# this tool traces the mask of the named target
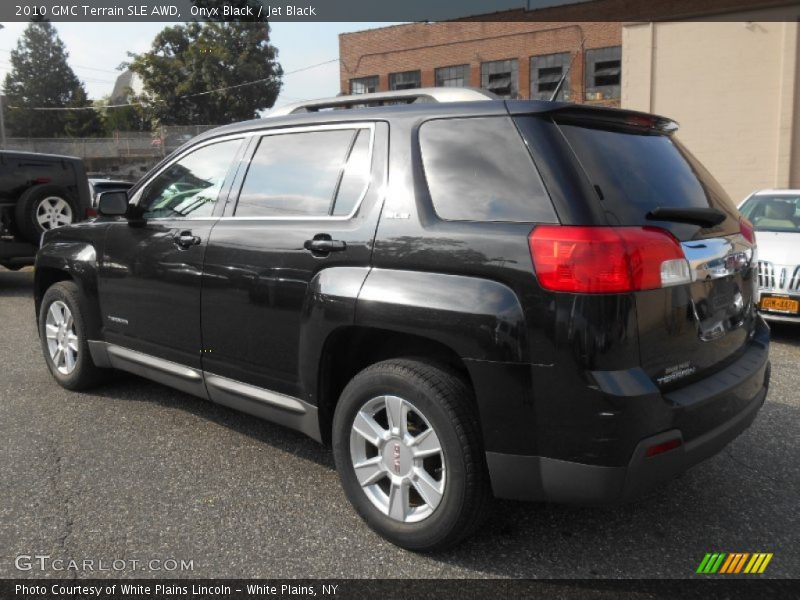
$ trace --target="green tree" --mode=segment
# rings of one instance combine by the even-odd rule
[[[128,68],[141,77],[145,92],[137,98],[145,105],[149,114],[161,125],[221,124],[255,118],[259,111],[272,107],[281,87],[282,68],[277,61],[278,50],[270,43],[270,27],[266,21],[258,22],[193,22],[166,28],[156,36],[149,51],[138,55],[130,54],[133,59]],[[216,91],[236,86],[232,89]]]
[[[130,131],[145,132],[151,130],[151,124],[144,112],[139,106],[120,106],[111,101],[110,94],[100,99],[95,101],[94,104],[100,111],[102,118],[106,135],[112,135],[117,131]]]
[[[80,109],[78,110],[66,111],[64,132],[71,137],[95,137],[103,135],[105,131],[102,120],[94,106],[88,99],[85,90],[81,84],[75,91],[69,105],[72,108]]]
[[[103,129],[96,111],[91,110],[71,111],[34,111],[30,107],[67,108],[90,106],[84,86],[67,63],[68,54],[54,27],[47,21],[31,22],[18,41],[16,49],[11,52],[11,70],[6,76],[4,83],[7,127],[11,135],[35,137],[55,137],[75,133],[79,135],[95,135]]]

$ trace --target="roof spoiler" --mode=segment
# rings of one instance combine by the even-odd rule
[[[588,105],[580,105],[556,102],[552,102],[549,110],[542,106],[542,102],[537,102],[534,110],[526,109],[526,104],[532,104],[524,101],[518,102],[508,100],[507,104],[510,114],[540,113],[552,114],[558,120],[569,122],[579,122],[643,130],[652,130],[669,134],[674,132],[679,128],[679,124],[673,120],[662,116],[644,112]]]

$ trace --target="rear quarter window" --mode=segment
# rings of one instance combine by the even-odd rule
[[[554,209],[529,153],[511,119],[507,117],[482,117],[474,118],[445,119],[428,121],[420,127],[419,137],[423,168],[435,212],[441,219],[464,221],[488,221],[556,223],[557,219]]]

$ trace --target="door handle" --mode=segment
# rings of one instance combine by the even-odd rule
[[[346,243],[343,241],[333,240],[328,236],[318,236],[313,239],[305,241],[304,248],[315,254],[326,254],[332,252],[342,251],[346,250]]]
[[[173,240],[176,245],[184,249],[186,249],[194,245],[199,245],[201,242],[201,238],[197,236],[192,235],[192,231],[181,231],[178,235],[174,236]]]

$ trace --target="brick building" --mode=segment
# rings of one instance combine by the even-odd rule
[[[730,20],[757,6],[760,10],[797,5],[793,0],[664,0],[588,0],[529,10],[519,9],[469,17],[456,21],[432,23],[414,23],[340,34],[340,90],[342,94],[436,86],[468,86],[488,89],[506,98],[549,99],[568,65],[573,64],[558,98],[575,102],[619,106],[622,93],[622,23],[684,20],[689,19]]]
[[[622,25],[617,22],[452,22],[407,24],[340,35],[340,68],[342,93],[359,93],[419,87],[448,86],[472,86],[490,90],[503,97],[549,99],[566,69],[573,63],[558,98],[578,102],[590,102],[618,106],[620,96]]]
[[[483,87],[508,98],[549,98],[567,66],[574,61],[558,99],[642,110],[670,116],[681,124],[679,135],[736,201],[758,188],[800,188],[800,4],[792,0],[650,0],[645,3],[626,0],[595,0],[530,11],[508,11],[456,22],[406,24],[340,35],[340,92],[347,94],[415,87],[450,86]]]

